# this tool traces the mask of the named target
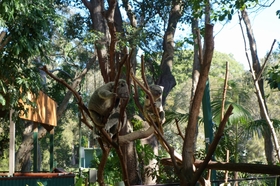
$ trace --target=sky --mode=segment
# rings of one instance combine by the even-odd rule
[[[280,42],[280,19],[276,15],[276,11],[280,9],[280,0],[275,0],[274,4],[270,7],[265,8],[256,12],[249,13],[249,15],[253,31],[257,46],[257,52],[259,59],[264,58],[266,54],[270,49],[275,38],[276,42]],[[214,29],[215,41],[215,50],[221,52],[229,54],[233,54],[235,59],[239,62],[243,64],[244,69],[248,70],[249,68],[248,62],[245,53],[244,43],[241,30],[239,23],[238,16],[239,15],[235,14],[230,22],[225,25],[215,25]],[[274,49],[275,49],[279,46],[275,42]],[[243,30],[246,31],[245,27],[243,25]],[[246,39],[248,37],[245,35]],[[248,48],[248,42],[247,45]]]

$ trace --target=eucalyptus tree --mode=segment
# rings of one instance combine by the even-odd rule
[[[129,24],[137,31],[133,32],[144,37],[143,41],[135,44],[141,47],[141,43],[146,44],[142,48],[155,49],[148,46],[156,46],[159,44],[162,51],[161,68],[161,73],[158,79],[157,83],[164,86],[164,93],[163,102],[169,92],[176,84],[172,71],[172,67],[174,59],[174,36],[178,23],[184,19],[185,23],[189,23],[192,17],[199,19],[206,13],[206,24],[199,25],[203,31],[205,45],[204,64],[202,61],[203,52],[200,52],[201,75],[197,86],[199,91],[198,95],[194,95],[194,100],[189,123],[186,129],[186,136],[183,154],[183,169],[177,168],[177,172],[180,176],[184,185],[188,184],[192,185],[196,180],[189,180],[193,174],[192,166],[193,164],[192,158],[194,145],[193,142],[195,137],[192,131],[196,128],[197,114],[198,116],[203,91],[210,67],[213,50],[213,39],[211,35],[212,26],[210,25],[211,21],[230,19],[235,10],[244,7],[247,1],[229,1],[224,3],[210,4],[215,8],[210,11],[209,7],[209,2],[193,1],[156,1],[150,2],[144,1],[140,2],[134,1],[124,1],[123,4],[130,22]],[[120,36],[130,36],[125,29],[119,29],[118,26],[123,25],[122,18],[120,15],[119,6],[117,1],[109,1],[107,4],[103,1],[90,1],[82,0],[83,4],[87,7],[90,15],[93,31],[102,35],[95,44],[95,48],[98,54],[99,63],[104,81],[107,82],[114,79],[116,72],[114,68],[118,62],[116,56],[122,54],[123,50],[115,51],[117,45],[116,41],[118,41],[116,32],[122,30]],[[157,37],[151,37],[154,39],[152,43],[149,36],[156,36],[160,35],[163,39],[156,40]],[[215,19],[209,20],[210,16]],[[148,50],[143,50],[148,53]]]
[[[1,1],[0,5],[1,13],[1,33],[0,46],[1,59],[0,82],[1,86],[0,99],[2,111],[12,108],[19,111],[17,101],[21,98],[24,100],[25,93],[29,91],[35,93],[42,90],[57,101],[59,105],[57,118],[59,122],[71,98],[72,93],[60,85],[52,81],[46,80],[46,75],[38,69],[46,64],[51,70],[70,84],[74,89],[78,88],[88,70],[92,67],[95,61],[92,52],[89,48],[90,42],[86,42],[93,38],[86,37],[85,33],[87,32],[86,25],[87,20],[81,17],[77,9],[70,8],[61,6],[61,4],[42,0],[42,1],[31,2],[25,1],[21,2],[15,1]],[[16,154],[16,170],[22,170],[23,165],[27,163],[29,154],[33,147],[32,142],[32,131],[29,131],[24,137]],[[39,138],[43,137],[47,132],[42,126],[39,130]]]
[[[2,116],[7,116],[6,113],[11,109],[18,111],[22,109],[18,102],[19,98],[27,102],[26,96],[28,91],[36,93],[42,88],[42,82],[38,67],[34,62],[37,61],[39,56],[45,60],[46,52],[49,48],[48,41],[49,37],[52,35],[53,31],[50,26],[55,24],[59,18],[56,14],[54,6],[51,2],[43,0],[34,2],[24,1],[7,1],[5,0],[0,2],[0,58],[1,62],[0,75],[0,104]]]
[[[197,51],[198,57],[194,63],[202,65],[197,69],[202,74],[195,77],[198,79],[197,84],[192,87],[197,88],[194,99],[191,105],[189,121],[185,131],[186,136],[183,151],[183,167],[180,167],[173,161],[176,172],[182,181],[181,185],[194,185],[200,175],[194,172],[193,167],[194,142],[195,138],[194,131],[196,127],[203,91],[207,79],[212,58],[214,44],[213,41],[213,28],[212,24],[216,21],[220,20],[231,19],[232,15],[234,11],[244,7],[248,3],[256,1],[239,1],[231,0],[224,2],[217,1],[210,5],[210,1],[175,1],[116,1],[98,1],[76,0],[74,5],[72,1],[55,1],[59,4],[66,3],[67,6],[86,7],[83,12],[86,17],[90,18],[87,25],[91,25],[91,32],[94,37],[91,50],[96,52],[99,65],[103,79],[105,83],[114,80],[118,71],[117,70],[121,63],[121,59],[126,53],[124,46],[128,46],[136,51],[139,46],[145,53],[161,52],[160,72],[154,83],[164,86],[163,102],[176,84],[173,73],[175,34],[179,23],[184,23],[188,24],[192,23],[192,17],[196,18],[199,22],[194,28],[200,28],[201,36],[198,32],[196,39],[200,38],[204,35],[204,53],[202,53],[202,44],[198,41],[195,46],[201,48]],[[135,184],[138,180],[133,157],[135,154],[131,152],[130,170],[129,184]],[[67,93],[65,98],[61,103],[64,109],[59,109],[59,117],[62,114],[70,98],[71,93]],[[120,9],[120,5],[123,5],[126,14],[128,18],[127,22],[123,21],[125,16]],[[131,66],[135,67],[132,71],[136,70],[135,58]],[[205,22],[200,20],[204,19],[203,15],[206,15]],[[79,85],[73,83],[73,87]],[[90,65],[85,67],[86,71]],[[211,5],[213,8],[210,12]],[[127,185],[128,180],[125,180]]]
[[[43,0],[34,2],[22,1],[24,2],[14,1],[8,1],[4,0],[0,2],[1,17],[0,20],[0,53],[1,57],[0,80],[1,87],[0,98],[0,102],[2,106],[2,110],[18,107],[17,101],[24,96],[30,90],[33,92],[37,92],[40,88],[41,83],[40,76],[38,72],[39,70],[33,63],[39,55],[45,58],[47,49],[49,48],[48,41],[53,31],[50,26],[55,24],[58,19],[54,6],[51,2]],[[17,91],[21,89],[23,91]]]
[[[259,58],[257,52],[257,47],[252,28],[248,14],[246,9],[245,8],[240,12],[239,19],[243,21],[245,26],[248,39],[248,43],[250,50],[251,56],[250,60],[247,51],[246,55],[252,75],[252,77],[257,94],[257,100],[259,105],[260,111],[260,115],[261,119],[265,119],[266,120],[268,125],[269,125],[270,132],[268,133],[264,133],[265,145],[265,150],[268,163],[276,162],[274,161],[275,157],[271,154],[273,154],[273,143],[275,149],[278,160],[279,162],[280,160],[280,149],[277,138],[276,133],[274,129],[273,123],[270,119],[268,112],[266,100],[264,90],[264,80],[260,77],[264,76],[262,75],[264,68],[264,66],[261,67]],[[247,50],[247,45],[242,26],[241,25],[241,30],[242,30],[245,48],[245,50]],[[276,42],[274,41],[273,45]]]

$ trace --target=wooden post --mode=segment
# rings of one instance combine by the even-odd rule
[[[50,172],[52,172],[54,167],[53,168],[54,164],[54,155],[53,154],[54,150],[53,152],[54,146],[54,126],[53,128],[50,132]]]
[[[228,164],[229,160],[229,150],[226,150],[226,161]],[[228,171],[225,171],[225,183],[228,183]]]
[[[11,110],[10,111],[10,119],[9,117],[10,123],[10,131],[9,148],[9,175],[12,176],[14,174],[15,170],[15,123],[12,118],[13,112],[15,111]]]
[[[38,172],[38,123],[34,122],[33,127],[34,125],[33,130],[33,147],[34,145],[33,151],[34,155],[33,153],[33,172]]]

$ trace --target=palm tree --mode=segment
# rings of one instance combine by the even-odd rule
[[[269,148],[273,149],[273,145],[267,141],[265,137],[263,136],[266,136],[270,134],[270,130],[265,119],[258,119],[260,120],[255,120],[250,122],[246,127],[245,129],[247,132],[247,138],[252,138],[253,135],[256,134],[260,137],[264,137],[264,145],[267,146],[271,144],[272,146]],[[273,126],[276,131],[279,131],[280,129],[280,121],[275,119],[271,119],[272,123],[273,121]],[[273,164],[277,162],[269,162],[269,159],[275,159],[271,157],[266,157],[268,164]],[[275,156],[275,154],[266,154],[266,156]]]
[[[239,156],[237,155],[241,152],[244,147],[245,146],[240,143],[246,141],[246,125],[252,121],[252,118],[250,112],[245,108],[239,104],[233,101],[226,101],[225,104],[225,111],[231,104],[233,107],[233,113],[229,118],[228,123],[225,129],[224,134],[223,140],[221,140],[217,150],[216,153],[216,157],[218,158],[222,158],[226,157],[225,153],[227,149],[231,149],[231,154],[234,154],[233,158],[235,163],[239,162]],[[213,120],[216,124],[220,122],[221,114],[221,107],[222,103],[219,99],[218,101],[213,101],[211,104],[213,116]]]

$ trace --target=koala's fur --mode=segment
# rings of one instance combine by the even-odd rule
[[[100,87],[93,93],[91,97],[88,105],[88,109],[95,125],[102,127],[104,127],[106,123],[107,118],[111,115],[112,111],[112,107],[117,108],[119,104],[119,99],[122,98],[127,98],[129,97],[129,93],[128,86],[125,80],[123,79],[119,79],[116,92],[115,94],[114,91],[115,82],[109,82]]]
[[[145,117],[148,122],[149,120],[148,114],[152,120],[157,124],[161,132],[163,132],[162,125],[165,121],[165,113],[163,109],[162,102],[162,97],[163,89],[161,86],[157,85],[151,85],[150,87],[149,85],[150,91],[151,93],[155,102],[154,103],[155,106],[158,111],[160,118],[160,122],[158,125],[156,116],[153,112],[150,100],[148,96],[146,98],[144,104],[143,112]]]

